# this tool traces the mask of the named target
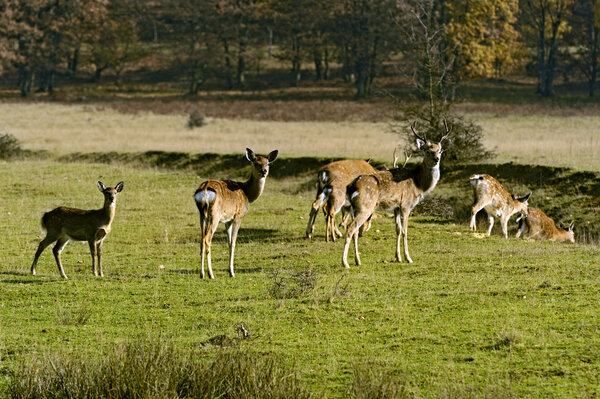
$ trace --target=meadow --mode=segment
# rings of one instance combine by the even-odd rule
[[[387,122],[292,122],[214,119],[201,129],[186,129],[186,114],[123,113],[91,106],[1,103],[0,108],[5,131],[15,135],[26,149],[49,151],[50,156],[1,162],[0,226],[3,237],[0,258],[0,392],[8,396],[11,382],[40,362],[57,366],[56,359],[71,359],[75,354],[98,360],[122,343],[165,342],[206,362],[233,351],[277,358],[313,397],[594,397],[600,391],[598,318],[600,257],[599,246],[579,243],[572,245],[501,238],[496,230],[491,237],[469,231],[460,214],[450,218],[417,208],[408,229],[413,264],[394,263],[394,221],[383,213],[374,219],[373,227],[360,241],[363,266],[341,269],[342,242],[324,243],[324,218],[319,214],[313,241],[303,236],[314,191],[314,166],[301,173],[278,173],[293,157],[372,157],[390,165],[391,148]],[[281,159],[274,163],[263,196],[252,206],[241,227],[236,253],[236,278],[227,277],[227,237],[220,226],[213,244],[214,281],[199,279],[199,224],[192,195],[199,182],[210,177],[244,178],[249,169],[235,165],[219,174],[210,166],[176,169],[119,161],[109,164],[71,157],[72,153],[155,150],[239,154],[241,166],[246,145],[263,154],[278,147]],[[570,119],[563,116],[539,115],[512,118],[473,113],[498,151],[498,163],[506,160],[575,167],[575,172],[532,168],[530,176],[515,168],[511,189],[531,189],[526,178],[552,174],[554,181],[573,185],[585,177],[588,198],[596,199],[587,209],[588,222],[597,205],[597,176],[578,172],[598,169],[597,117]],[[29,275],[29,267],[42,234],[39,222],[42,213],[62,204],[89,209],[100,206],[102,198],[96,187],[97,179],[112,186],[123,179],[126,187],[118,199],[116,219],[103,248],[104,278],[93,278],[87,244],[69,243],[62,257],[69,280],[61,280],[49,247],[40,258],[37,277]],[[448,183],[440,182],[439,194],[460,202],[459,210],[471,201],[469,188],[462,183],[468,170],[447,170]],[[560,184],[554,191],[537,181],[534,195],[564,198],[587,193],[578,187],[572,192]],[[507,172],[509,166],[475,165],[468,167]],[[542,143],[535,129],[546,126]],[[36,118],[25,118],[37,109]]]

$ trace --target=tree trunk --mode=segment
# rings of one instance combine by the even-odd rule
[[[69,73],[71,76],[75,76],[77,70],[79,59],[80,52],[80,48],[78,46],[74,51],[72,56],[68,58],[68,69]]]
[[[296,88],[299,84],[301,79],[301,54],[300,50],[301,46],[299,37],[295,36],[292,41],[292,68],[291,85]]]
[[[22,97],[26,97],[31,93],[31,89],[34,83],[35,74],[34,73],[29,66],[19,67],[19,85]]]
[[[222,39],[223,47],[225,55],[225,78],[228,91],[229,90],[233,89],[234,85],[233,82],[231,57],[227,40],[226,39]]]
[[[323,79],[328,81],[330,72],[329,63],[329,52],[327,46],[325,46],[324,49],[324,62]]]
[[[313,52],[313,56],[315,68],[315,76],[316,80],[322,80],[322,78],[323,72],[322,74],[323,66],[323,57],[321,49],[317,46],[315,45]]]

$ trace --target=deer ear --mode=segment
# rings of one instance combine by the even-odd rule
[[[256,158],[255,154],[250,148],[246,148],[246,157],[250,162],[254,162]]]
[[[420,149],[426,145],[426,142],[423,140],[419,138],[417,138],[416,141],[417,148]]]
[[[530,193],[529,193],[525,196],[520,199],[521,202],[527,202],[530,197],[532,193],[531,191]]]
[[[124,182],[122,181],[118,183],[115,187],[115,189],[118,191],[116,192],[121,192],[123,190],[124,186]]]
[[[98,181],[98,187],[99,191],[104,192],[104,191],[106,188],[104,184],[100,181]]]
[[[278,150],[273,150],[273,151],[269,153],[268,158],[267,156],[269,163],[270,163],[274,162],[277,158],[278,154]]]
[[[569,231],[573,231],[574,225],[574,221],[572,221],[568,227],[567,230]]]

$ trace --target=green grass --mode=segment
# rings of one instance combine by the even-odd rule
[[[305,223],[314,192],[292,193],[289,180],[269,179],[264,195],[252,206],[242,225],[236,251],[236,278],[227,277],[227,245],[222,226],[213,243],[214,281],[199,279],[199,222],[192,196],[196,185],[206,176],[118,166],[26,161],[0,164],[2,176],[0,210],[0,260],[0,385],[6,389],[9,373],[25,358],[68,350],[100,355],[116,344],[144,338],[167,340],[180,349],[192,348],[210,360],[223,348],[209,340],[222,335],[235,339],[242,324],[251,334],[239,343],[245,351],[278,355],[298,372],[300,379],[317,397],[344,397],[369,384],[359,382],[386,376],[399,382],[403,395],[421,397],[559,397],[592,396],[600,390],[599,351],[600,252],[596,246],[558,244],[491,237],[478,239],[464,225],[429,217],[412,217],[409,224],[409,242],[414,264],[394,264],[393,220],[383,217],[375,219],[372,229],[360,241],[363,266],[344,271],[341,267],[342,242],[324,243],[324,221],[320,215],[313,241],[304,240]],[[96,179],[112,185],[123,179],[126,187],[119,197],[114,227],[105,242],[103,255],[105,279],[92,276],[87,244],[69,243],[62,255],[69,281],[61,281],[49,247],[40,258],[37,277],[29,275],[29,267],[41,235],[39,221],[42,213],[60,205],[88,208],[100,207],[102,198],[96,187]],[[311,269],[316,286],[292,295],[275,295],[276,274],[288,276]],[[283,284],[297,284],[292,277]]]

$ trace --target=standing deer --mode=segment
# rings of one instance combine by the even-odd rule
[[[538,208],[530,207],[529,206],[527,214],[522,214],[517,218],[518,230],[515,237],[531,238],[542,239],[560,242],[567,241],[573,243],[575,242],[573,229],[574,225],[572,221],[567,228],[557,227],[554,221]]]
[[[361,175],[373,173],[377,170],[365,160],[342,160],[329,163],[318,170],[318,188],[316,198],[312,205],[306,230],[306,236],[310,239],[314,230],[314,223],[319,209],[323,206],[323,210],[326,218],[326,234],[325,239],[328,243],[330,237],[335,242],[337,236],[342,237],[342,234],[337,227],[335,223],[335,215],[342,209],[342,225],[345,225],[349,216],[349,203],[346,198],[346,186],[356,178]]]
[[[358,229],[369,220],[376,207],[393,211],[395,216],[396,231],[397,237],[396,244],[396,260],[401,263],[400,246],[400,241],[403,236],[404,257],[407,262],[412,263],[408,250],[407,231],[407,226],[410,213],[423,197],[434,189],[440,177],[439,164],[443,150],[442,143],[451,133],[444,120],[445,133],[438,143],[431,142],[417,134],[414,128],[414,122],[410,127],[416,139],[417,148],[423,153],[423,162],[412,168],[396,168],[385,171],[379,171],[369,175],[360,176],[348,186],[347,193],[354,214],[354,218],[347,227],[342,262],[343,267],[349,268],[347,257],[351,239],[354,239],[355,257],[355,265],[361,265],[358,248]]]
[[[498,180],[487,174],[474,174],[469,179],[470,183],[473,187],[474,201],[470,223],[471,230],[476,231],[476,215],[482,208],[487,212],[489,225],[487,233],[488,237],[491,233],[494,222],[494,217],[499,217],[504,238],[508,238],[507,225],[509,220],[512,215],[519,212],[527,215],[528,204],[528,200],[532,193],[530,193],[523,197],[511,196]]]
[[[194,195],[195,201],[200,214],[200,221],[202,234],[201,247],[201,277],[204,278],[204,262],[206,253],[208,264],[208,271],[210,279],[214,278],[211,264],[211,248],[212,238],[220,222],[225,224],[228,237],[229,251],[229,275],[234,278],[234,254],[237,236],[242,220],[248,210],[249,204],[257,200],[262,193],[271,163],[277,158],[278,151],[274,150],[266,157],[256,155],[251,149],[246,148],[246,157],[252,164],[253,168],[249,179],[245,182],[239,182],[228,180],[208,180],[201,183]]]
[[[36,265],[41,254],[47,246],[56,241],[56,245],[53,248],[53,253],[62,278],[67,279],[60,257],[63,250],[69,240],[84,241],[88,242],[92,259],[92,268],[94,276],[104,276],[101,262],[102,244],[109,232],[115,215],[116,201],[117,195],[123,190],[124,182],[119,182],[114,188],[105,186],[102,182],[98,181],[98,187],[104,198],[104,207],[96,210],[87,210],[65,207],[59,207],[44,214],[41,220],[41,225],[46,231],[46,237],[40,242],[31,267],[32,276],[36,274]],[[97,255],[97,266],[95,261]]]

